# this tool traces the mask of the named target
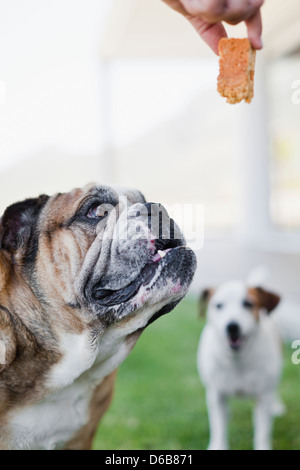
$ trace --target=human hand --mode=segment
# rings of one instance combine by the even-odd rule
[[[252,45],[256,49],[262,49],[262,43],[261,36],[262,32],[261,7],[263,4],[264,0],[162,0],[169,6],[183,15],[192,25],[205,42],[209,45],[214,52],[218,55],[218,46],[219,40],[223,37],[227,37],[226,31],[222,23],[237,24],[244,21],[247,27],[248,37]]]

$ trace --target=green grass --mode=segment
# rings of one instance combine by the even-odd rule
[[[209,435],[204,389],[199,380],[196,367],[196,354],[200,333],[204,323],[197,318],[197,304],[192,298],[187,298],[171,313],[161,318],[150,326],[143,334],[130,355],[122,365],[119,370],[113,402],[98,428],[94,443],[94,449],[119,450],[138,450],[142,449],[157,450],[173,450],[206,449]],[[273,443],[275,449],[300,449],[300,435],[299,431],[300,411],[298,404],[298,395],[300,391],[300,366],[293,365],[290,359],[292,349],[285,347],[285,364],[282,383],[280,390],[282,399],[287,407],[286,415],[275,420]],[[230,444],[232,449],[249,449],[252,445],[252,421],[251,417],[252,403],[248,400],[233,399],[230,408]]]

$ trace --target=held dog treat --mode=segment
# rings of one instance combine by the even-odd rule
[[[245,100],[245,102],[250,103],[253,97],[253,91],[254,75],[256,51],[253,49],[249,40],[245,39],[222,38],[219,43],[220,65],[220,73],[218,79],[218,91],[220,95],[227,98],[227,102],[231,104],[235,104]]]

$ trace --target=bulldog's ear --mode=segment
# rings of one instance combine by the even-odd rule
[[[271,312],[276,308],[280,301],[280,297],[279,295],[272,292],[270,292],[260,287],[256,287],[256,288],[251,289],[252,292],[255,297],[260,308],[264,308],[269,314]]]
[[[1,307],[0,312],[0,373],[10,365],[15,358],[17,346],[17,342],[13,323],[11,319],[8,311],[5,307]]]
[[[199,300],[199,315],[200,317],[204,317],[206,314],[207,309],[209,301],[213,295],[215,291],[216,290],[212,288],[209,288],[205,289],[201,292]]]
[[[1,219],[1,248],[10,252],[16,251],[26,245],[32,233],[35,228],[39,213],[49,198],[50,196],[42,195],[37,198],[24,200],[24,201],[13,204],[6,209]]]

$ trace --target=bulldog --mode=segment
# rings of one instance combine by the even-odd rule
[[[90,449],[95,431],[111,400],[117,368],[130,352],[143,330],[158,317],[171,311],[187,292],[196,267],[195,255],[185,244],[182,233],[161,205],[147,202],[139,191],[91,185],[78,189],[48,197],[44,195],[8,206],[1,219],[0,234],[1,241],[0,262],[0,449]]]

